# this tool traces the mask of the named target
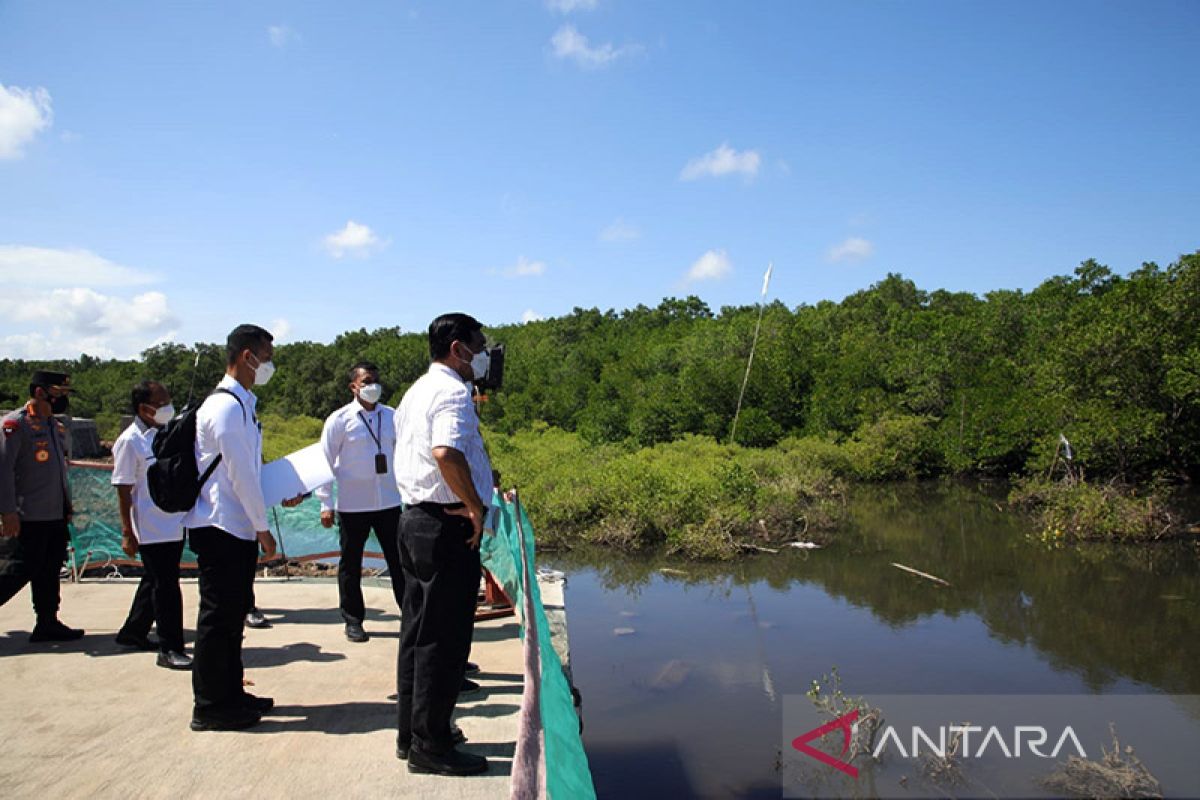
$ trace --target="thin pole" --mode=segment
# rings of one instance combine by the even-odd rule
[[[277,509],[272,506],[272,513],[274,517],[276,528],[279,538],[279,547],[283,562],[283,566],[285,574],[285,582],[290,582],[290,574],[282,530],[278,517]]]
[[[759,312],[753,337],[751,349],[741,387],[733,421],[731,426],[730,443],[735,443],[736,431],[742,405],[749,378],[759,336],[763,317],[765,310],[765,301],[770,278],[773,268],[773,263],[770,263],[764,277],[762,291],[759,303]]]

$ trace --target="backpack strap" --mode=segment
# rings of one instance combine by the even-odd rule
[[[236,400],[242,412],[244,423],[246,420],[246,414],[245,407],[240,397],[229,389],[222,387],[217,387],[210,396],[220,393],[228,394]]]
[[[219,453],[200,478],[198,485],[202,487],[209,479],[223,458],[223,453]],[[228,389],[223,387],[217,387],[209,396],[221,393],[227,394],[235,399],[241,409],[244,423],[246,420],[246,413],[244,405],[242,401],[235,393]]]

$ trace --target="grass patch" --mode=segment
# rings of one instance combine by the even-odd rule
[[[259,418],[263,428],[263,448],[265,461],[272,461],[314,443],[319,440],[323,426],[323,420],[301,415],[284,417],[276,414],[264,414]]]
[[[1177,535],[1183,531],[1179,521],[1170,511],[1165,496],[1153,487],[1140,489],[1116,483],[1094,484],[1082,479],[1049,480],[1036,477],[1017,481],[1009,495],[1009,505],[1033,513],[1041,524],[1040,539],[1051,543],[1081,541],[1151,541]]]
[[[517,485],[527,506],[536,513],[541,546],[564,547],[586,543],[636,550],[665,544],[669,551],[693,558],[728,559],[752,544],[763,545],[804,536],[809,539],[825,534],[842,518],[845,481],[807,456],[805,448],[759,450],[718,443],[709,437],[692,436],[634,451],[618,445],[590,445],[577,434],[541,425],[529,431],[488,437],[493,463],[502,473],[504,486]]]

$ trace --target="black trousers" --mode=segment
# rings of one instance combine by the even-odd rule
[[[405,581],[397,675],[398,689],[398,742],[432,755],[440,755],[452,749],[451,718],[461,687],[472,634],[480,567],[479,552],[467,546],[473,531],[469,519],[449,514],[430,503],[407,507],[400,519],[399,549]]]
[[[188,530],[191,547],[197,556],[200,601],[193,654],[192,678],[194,697],[194,713],[199,714],[231,710],[240,704],[243,696],[243,666],[241,658],[245,616],[251,607],[253,581],[258,551],[257,541],[240,539],[219,528],[207,527]]]
[[[152,623],[156,623],[161,652],[184,652],[181,590],[179,585],[180,561],[184,545],[182,540],[175,542],[140,544],[138,549],[145,570],[120,633],[142,638],[148,634]]]
[[[34,610],[38,622],[49,622],[56,619],[60,604],[60,571],[65,559],[70,535],[66,520],[42,521],[21,520],[20,534],[14,539],[2,540],[5,552],[4,565],[0,573],[0,605],[4,604],[19,592],[26,584],[30,584]]]
[[[362,624],[365,616],[365,606],[361,586],[362,561],[366,542],[373,529],[380,544],[391,578],[392,588],[398,609],[402,609],[404,580],[398,547],[398,529],[401,512],[401,506],[366,512],[338,512],[341,555],[338,568],[339,606],[344,620],[348,623]]]

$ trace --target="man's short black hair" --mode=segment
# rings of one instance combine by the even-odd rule
[[[372,362],[368,361],[359,361],[352,366],[349,371],[349,381],[352,382],[356,379],[358,370],[362,370],[379,375],[379,367]]]
[[[482,330],[482,324],[472,317],[463,313],[450,313],[439,316],[430,324],[428,332],[430,355],[433,360],[442,360],[450,353],[451,344],[455,341],[470,342],[474,335]]]
[[[249,349],[257,353],[262,347],[274,340],[271,333],[259,326],[251,324],[243,324],[236,327],[228,336],[226,345],[227,357],[227,365],[233,365],[243,350]]]
[[[156,388],[161,385],[157,381],[149,380],[144,380],[134,385],[131,394],[131,408],[132,412],[135,416],[139,413],[139,409],[142,404],[149,404]]]

